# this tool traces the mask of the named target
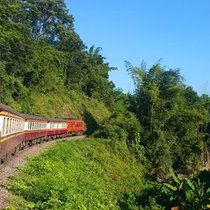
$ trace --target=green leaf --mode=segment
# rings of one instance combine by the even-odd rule
[[[195,186],[192,180],[191,182],[187,177],[185,180],[190,188],[194,191],[195,191]]]
[[[177,177],[172,168],[169,169],[169,170],[173,180],[176,184],[180,185],[180,181],[178,177],[178,175]]]
[[[164,187],[165,186],[169,189],[173,191],[177,191],[177,187],[167,183],[164,183]]]

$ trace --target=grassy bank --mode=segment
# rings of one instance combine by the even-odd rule
[[[139,192],[143,186],[143,178],[144,169],[135,159],[130,153],[124,143],[115,142],[110,142],[106,140],[88,139],[68,142],[61,142],[51,147],[40,156],[30,159],[25,167],[20,169],[20,176],[11,179],[8,189],[13,192],[14,196],[12,200],[10,209],[60,209],[92,209],[123,209],[123,204],[121,201],[124,196],[133,193]]]

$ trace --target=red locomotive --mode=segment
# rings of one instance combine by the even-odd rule
[[[70,119],[64,118],[46,118],[28,114],[20,113],[7,106],[0,104],[0,163],[2,163],[9,155],[13,154],[18,150],[22,149],[27,146],[31,146],[33,144],[40,143],[43,141],[47,141],[51,139],[60,138],[75,135],[81,135],[85,132],[86,128],[85,124],[83,120]]]

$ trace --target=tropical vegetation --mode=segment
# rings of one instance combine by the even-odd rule
[[[136,86],[134,93],[124,93],[109,80],[109,72],[117,69],[109,65],[101,54],[102,48],[95,46],[86,46],[74,29],[74,18],[67,9],[63,0],[0,0],[0,103],[8,105],[19,111],[49,117],[74,117],[84,119],[87,125],[87,135],[91,136],[90,140],[70,142],[64,142],[51,148],[40,156],[30,160],[26,166],[20,170],[20,176],[13,178],[7,188],[15,194],[8,209],[139,209],[168,209],[176,205],[185,209],[206,209],[208,205],[209,191],[209,171],[199,172],[205,166],[209,166],[210,128],[210,97],[206,95],[198,95],[191,87],[186,85],[179,69],[169,69],[163,66],[160,61],[148,68],[144,60],[138,68],[126,60],[125,65]]]

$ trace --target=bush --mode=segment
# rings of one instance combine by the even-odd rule
[[[109,118],[105,120],[103,124],[100,126],[99,130],[94,133],[93,136],[99,138],[113,139],[117,139],[126,140],[131,144],[131,142],[135,140],[136,136],[141,130],[140,124],[137,120],[133,113],[129,112],[125,112],[127,113],[116,113],[112,114]]]

